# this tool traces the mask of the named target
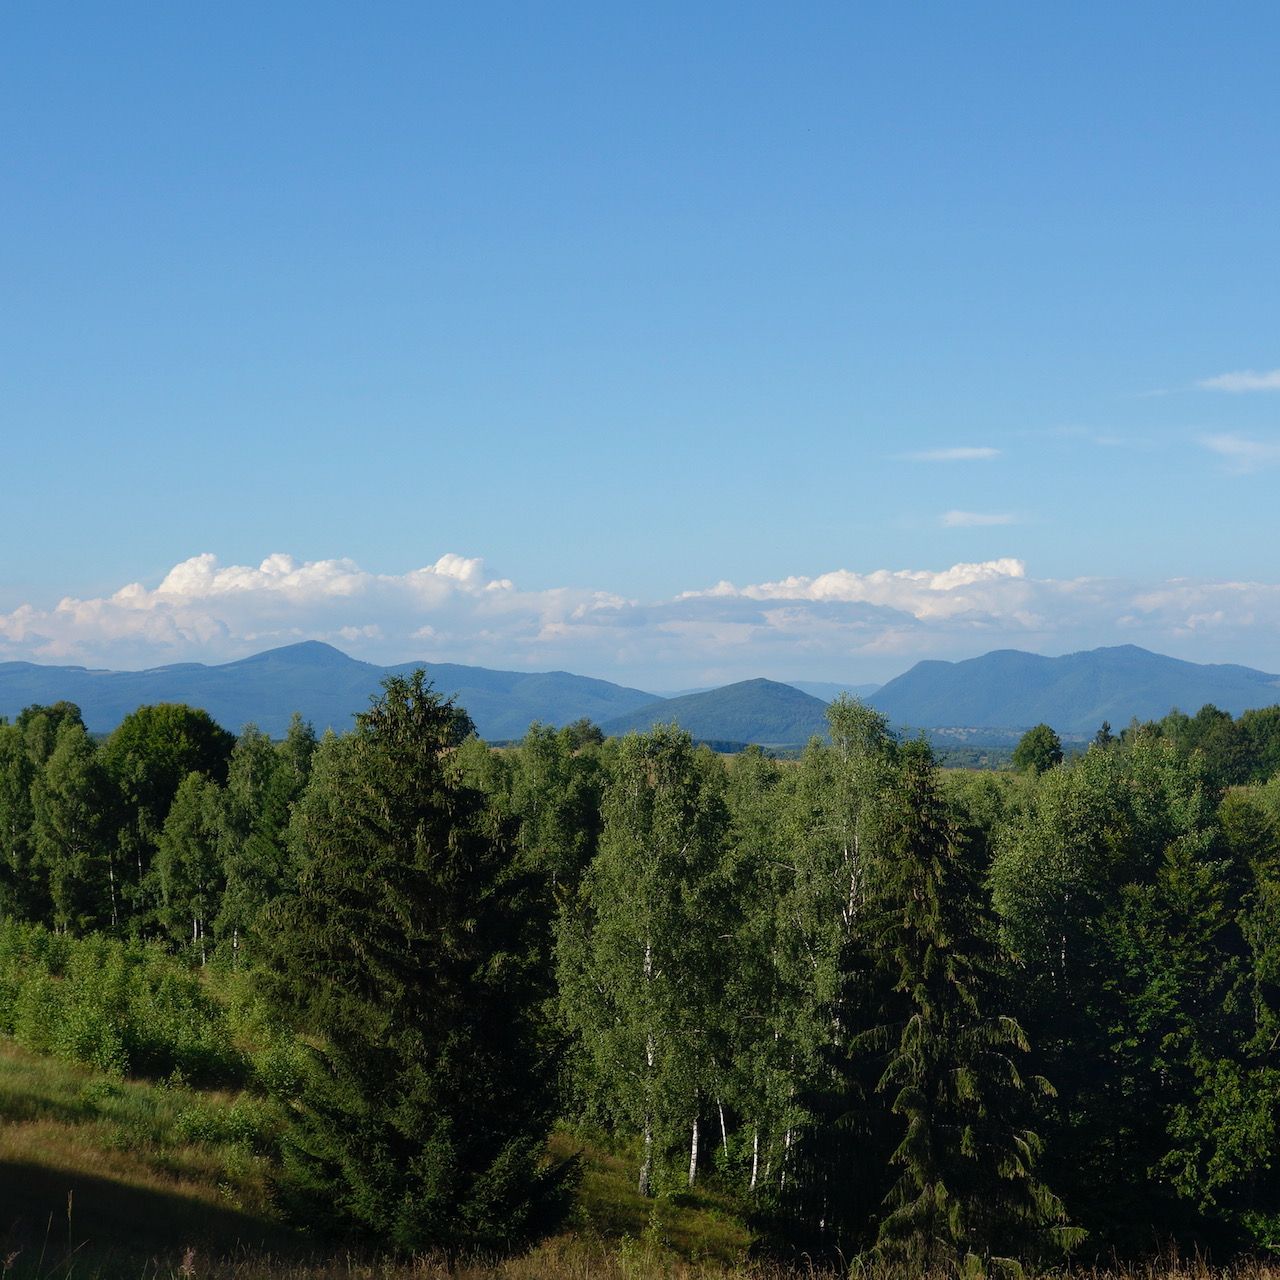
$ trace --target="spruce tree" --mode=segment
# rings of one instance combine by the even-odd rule
[[[901,748],[897,780],[888,797],[886,854],[878,876],[874,949],[892,981],[891,1021],[863,1039],[868,1048],[882,1043],[888,1053],[880,1085],[901,1125],[901,1139],[891,1158],[899,1172],[879,1225],[876,1253],[919,1272],[981,1266],[1047,1242],[1072,1243],[1080,1234],[1065,1228],[1062,1205],[1032,1172],[1040,1143],[1027,1126],[1029,1090],[1045,1082],[1023,1079],[1019,1065],[1029,1047],[1017,1020],[991,1007],[993,966],[981,920],[983,909],[977,887],[959,855],[956,838],[936,783],[928,745],[918,741]]]
[[[553,1115],[554,1053],[541,1024],[545,977],[536,964],[543,906],[538,884],[512,867],[510,832],[491,833],[483,797],[460,782],[450,760],[458,719],[454,707],[431,692],[420,669],[411,677],[393,677],[347,738],[328,738],[318,750],[310,785],[294,812],[290,839],[301,877],[296,892],[279,900],[264,931],[266,986],[278,1009],[317,1045],[294,1112],[286,1150],[289,1200],[314,1223],[358,1230],[400,1250],[469,1247],[514,1241],[532,1232],[558,1195],[563,1173],[544,1166],[544,1146]]]

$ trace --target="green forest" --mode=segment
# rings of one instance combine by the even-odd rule
[[[492,749],[420,673],[391,679],[350,733],[319,737],[298,719],[279,742],[249,726],[236,739],[199,710],[171,704],[142,707],[97,741],[70,703],[30,707],[0,732],[0,1032],[17,1051],[191,1094],[171,1120],[176,1133],[242,1144],[280,1221],[318,1246],[371,1248],[393,1257],[507,1255],[573,1226],[588,1144],[620,1164],[637,1195],[659,1207],[701,1191],[749,1225],[752,1254],[784,1267],[974,1276],[1148,1259],[1172,1250],[1228,1262],[1280,1249],[1280,708],[1233,718],[1213,709],[1110,732],[1067,759],[1050,729],[1031,730],[1004,771],[942,769],[924,740],[897,738],[881,715],[843,696],[829,708],[829,733],[786,760],[755,748],[723,756],[672,726],[610,739],[589,723],[533,728],[517,747]]]

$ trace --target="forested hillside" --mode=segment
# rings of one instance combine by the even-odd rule
[[[417,674],[394,677],[349,734],[320,739],[299,719],[279,741],[249,727],[235,740],[203,713],[175,705],[142,707],[97,744],[72,704],[30,707],[0,733],[0,1031],[28,1049],[113,1073],[235,1088],[235,1104],[191,1111],[192,1132],[244,1132],[277,1211],[316,1241],[362,1242],[393,1251],[513,1249],[563,1224],[580,1172],[564,1133],[607,1146],[654,1205],[709,1188],[750,1222],[762,1252],[944,1274],[1201,1247],[1223,1258],[1280,1247],[1280,766],[1263,734],[1246,772],[1229,749],[1247,723],[1212,711],[1099,735],[1078,759],[1033,756],[1024,772],[940,772],[924,742],[897,740],[880,714],[842,697],[828,711],[829,734],[787,761],[753,748],[726,760],[671,726],[609,740],[587,721],[561,729],[535,726],[516,749],[491,751]]]
[[[604,733],[615,735],[647,730],[657,725],[676,723],[700,741],[794,747],[826,732],[825,705],[822,700],[790,685],[754,678],[704,692],[655,701],[602,723]]]

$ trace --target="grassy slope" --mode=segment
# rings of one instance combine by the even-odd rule
[[[329,1276],[373,1275],[350,1258],[317,1258],[314,1247],[280,1223],[270,1200],[270,1160],[254,1151],[248,1128],[239,1135],[222,1121],[247,1106],[243,1096],[117,1079],[33,1054],[0,1040],[0,1262],[18,1252],[6,1275],[47,1277],[182,1274],[182,1257],[190,1248],[198,1259],[222,1259],[215,1268],[201,1261],[201,1274]],[[552,1140],[556,1155],[582,1152],[585,1176],[568,1231],[523,1258],[471,1270],[474,1275],[526,1276],[635,1274],[642,1262],[645,1275],[719,1273],[745,1256],[751,1237],[728,1203],[709,1193],[645,1200],[634,1189],[632,1164],[562,1132]]]
[[[25,1264],[43,1252],[47,1260],[104,1250],[136,1258],[193,1247],[231,1251],[243,1247],[277,1250],[294,1246],[294,1236],[275,1221],[268,1193],[269,1162],[243,1141],[193,1137],[211,1111],[228,1111],[234,1097],[114,1079],[0,1043],[0,1224],[6,1254],[18,1248]]]
[[[280,1224],[270,1202],[268,1161],[240,1141],[209,1134],[217,1119],[243,1102],[232,1095],[111,1079],[86,1069],[33,1055],[0,1039],[0,1275],[5,1280],[161,1280],[568,1280],[835,1280],[842,1273],[807,1267],[794,1270],[744,1260],[751,1238],[729,1204],[708,1193],[645,1200],[633,1189],[634,1164],[562,1133],[552,1140],[557,1156],[582,1151],[586,1167],[577,1206],[566,1232],[515,1258],[457,1263],[430,1257],[399,1263],[349,1252],[319,1252]],[[1196,1258],[1181,1264],[1156,1261],[1121,1271],[1084,1269],[1070,1273],[1082,1280],[1280,1280],[1280,1267],[1262,1260],[1219,1271]],[[872,1267],[858,1273],[864,1280],[908,1280]]]

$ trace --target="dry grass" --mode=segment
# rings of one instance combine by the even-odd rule
[[[136,1259],[173,1248],[174,1242],[230,1250],[240,1245],[279,1250],[291,1245],[294,1237],[275,1220],[269,1196],[269,1162],[242,1143],[191,1140],[185,1136],[207,1107],[231,1107],[235,1097],[110,1079],[81,1068],[37,1056],[0,1042],[0,1240],[26,1264],[40,1250],[47,1259],[104,1248]]]
[[[955,1280],[941,1273],[907,1275],[904,1271],[806,1266],[786,1268],[777,1264],[745,1261],[733,1264],[683,1259],[660,1247],[625,1241],[608,1248],[565,1236],[514,1258],[460,1262],[430,1257],[404,1262],[344,1255],[309,1261],[257,1252],[233,1257],[208,1256],[193,1248],[174,1255],[152,1258],[132,1270],[98,1269],[93,1259],[60,1264],[36,1273],[44,1280],[91,1280],[96,1277],[126,1280],[844,1280]],[[1280,1266],[1255,1260],[1221,1268],[1195,1260],[1110,1268],[1078,1268],[1051,1273],[1052,1280],[1280,1280]]]
[[[552,1139],[556,1155],[582,1152],[585,1174],[575,1214],[564,1233],[515,1258],[461,1261],[429,1257],[406,1262],[354,1254],[322,1255],[280,1224],[270,1203],[270,1161],[241,1141],[223,1141],[206,1125],[201,1139],[190,1138],[192,1116],[236,1106],[237,1096],[119,1080],[32,1055],[0,1041],[0,1280],[402,1280],[833,1280],[842,1273],[864,1280],[945,1280],[860,1268],[787,1267],[750,1259],[751,1235],[729,1202],[710,1191],[646,1200],[634,1190],[634,1163],[564,1132]],[[1111,1268],[1076,1267],[1058,1274],[1076,1280],[1280,1280],[1280,1265],[1256,1260],[1218,1269],[1196,1259]]]

